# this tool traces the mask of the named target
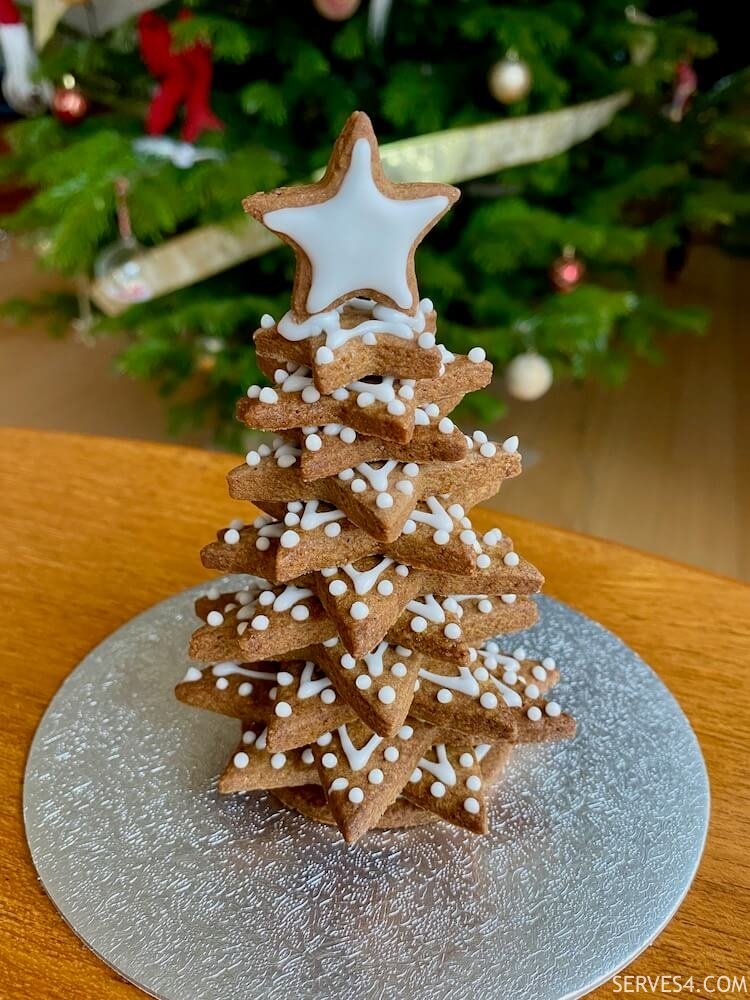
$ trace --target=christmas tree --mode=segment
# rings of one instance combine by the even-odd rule
[[[260,375],[246,340],[258,314],[282,312],[291,271],[276,239],[240,219],[238,204],[245,191],[308,181],[326,163],[327,151],[353,107],[366,107],[380,134],[386,168],[400,179],[462,182],[462,203],[442,221],[420,259],[421,287],[441,300],[441,337],[457,353],[477,343],[526,397],[544,390],[551,376],[622,378],[633,356],[658,357],[658,337],[668,330],[700,330],[705,317],[695,309],[674,310],[640,291],[634,265],[649,245],[678,249],[690,234],[712,231],[749,207],[719,150],[744,142],[745,126],[728,112],[741,79],[701,93],[692,62],[710,54],[714,45],[683,17],[653,18],[616,0],[497,3],[402,0],[380,22],[387,3],[357,8],[356,0],[320,0],[285,7],[259,0],[241,5],[195,0],[129,17],[129,6],[98,11],[104,30],[87,37],[85,16],[42,32],[39,75],[48,89],[30,82],[37,105],[54,86],[51,113],[14,124],[4,132],[13,152],[2,161],[3,173],[34,187],[33,196],[1,224],[33,237],[44,261],[75,276],[95,277],[94,300],[119,303],[119,315],[87,318],[92,336],[125,329],[130,338],[118,361],[124,373],[154,381],[171,402],[173,426],[208,423],[233,440],[232,407],[237,388]],[[18,316],[48,312],[52,321],[78,316],[76,297],[55,295],[14,308]],[[116,224],[116,187],[125,178],[132,233]],[[488,417],[497,400],[486,390],[470,399]],[[517,381],[519,355],[527,376]],[[425,147],[413,141],[436,132]]]
[[[576,723],[543,695],[559,678],[553,660],[529,661],[522,650],[505,653],[489,637],[527,627],[538,617],[532,595],[543,580],[498,528],[478,537],[466,512],[521,470],[516,438],[495,445],[481,431],[465,437],[447,415],[466,392],[490,381],[491,367],[480,347],[458,356],[436,341],[436,314],[431,301],[418,298],[413,250],[459,194],[444,184],[393,184],[384,176],[368,116],[354,112],[338,139],[323,178],[314,185],[281,189],[247,198],[246,209],[295,248],[297,259],[292,306],[278,321],[266,314],[254,337],[259,363],[277,388],[251,386],[237,408],[238,419],[264,431],[283,429],[286,436],[247,454],[245,464],[229,472],[230,493],[266,511],[252,525],[232,524],[202,554],[207,567],[254,573],[257,578],[239,591],[210,590],[195,608],[205,623],[192,635],[191,656],[212,666],[190,669],[176,691],[182,701],[242,719],[242,738],[218,783],[221,793],[266,789],[314,819],[336,822],[347,842],[355,841],[371,827],[412,825],[440,818],[479,834],[487,830],[485,788],[501,771],[515,744],[572,737]]]

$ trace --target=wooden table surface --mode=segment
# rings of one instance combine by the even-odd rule
[[[142,996],[90,953],[61,920],[36,879],[25,842],[21,809],[23,768],[37,722],[63,679],[92,647],[136,613],[207,576],[197,557],[199,547],[241,510],[226,494],[224,476],[231,463],[229,456],[155,444],[31,431],[0,430],[0,524],[3,705],[0,729],[0,995],[16,1000],[106,1000]],[[701,981],[712,974],[747,975],[750,991],[750,907],[748,733],[750,722],[750,587],[618,545],[512,517],[477,511],[474,519],[483,531],[498,520],[547,577],[546,591],[613,629],[657,670],[690,719],[701,743],[711,779],[712,816],[705,854],[694,885],[675,917],[657,941],[627,969],[629,974],[695,976],[693,996],[715,996]],[[613,995],[611,983],[594,992],[596,997]]]

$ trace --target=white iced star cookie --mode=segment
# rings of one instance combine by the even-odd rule
[[[459,197],[459,191],[450,185],[430,183],[393,183],[383,173],[377,142],[368,116],[362,112],[352,113],[337,140],[323,178],[317,183],[255,194],[243,202],[245,210],[295,249],[298,258],[292,298],[292,310],[299,319],[331,310],[354,297],[366,297],[391,308],[415,315],[419,302],[413,255],[420,241]]]

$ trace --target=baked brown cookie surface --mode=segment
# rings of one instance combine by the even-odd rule
[[[357,112],[347,122],[319,183],[251,196],[245,208],[292,247],[298,262],[290,310],[280,319],[264,315],[253,338],[260,369],[270,385],[251,385],[236,407],[240,422],[275,436],[254,446],[228,475],[230,495],[262,511],[223,527],[201,552],[204,565],[217,571],[247,573],[254,579],[236,591],[211,587],[196,603],[197,626],[190,640],[191,666],[175,690],[181,702],[239,719],[239,739],[219,779],[219,792],[229,795],[268,790],[281,802],[313,820],[336,825],[351,844],[372,830],[416,826],[440,820],[479,836],[490,828],[492,784],[501,781],[515,745],[557,741],[575,736],[575,721],[549,693],[561,676],[553,659],[528,657],[511,635],[534,624],[543,577],[498,527],[481,534],[471,521],[471,509],[522,471],[517,437],[492,442],[481,429],[466,434],[451,415],[466,394],[488,385],[493,371],[482,346],[458,356],[441,343],[437,311],[430,300],[419,297],[414,268],[414,248],[458,196],[448,185],[396,184],[384,176],[371,123]]]

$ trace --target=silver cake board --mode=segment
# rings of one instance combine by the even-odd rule
[[[637,655],[601,626],[551,598],[540,597],[541,623],[502,642],[511,650],[523,644],[529,656],[553,656],[564,675],[554,697],[578,719],[579,733],[570,743],[516,748],[503,781],[491,794],[490,835],[481,838],[441,822],[416,829],[371,832],[350,848],[337,831],[287,810],[264,792],[224,799],[216,793],[216,778],[238,738],[237,721],[179,704],[172,691],[184,672],[198,586],[159,604],[127,623],[88,655],[64,682],[38,727],[29,755],[24,785],[24,815],[31,854],[46,891],[74,932],[120,975],[161,1000],[493,1000],[553,1000],[582,996],[617,972],[653,941],[676,911],[695,874],[703,848],[710,808],[706,768],[690,724],[664,685]]]

